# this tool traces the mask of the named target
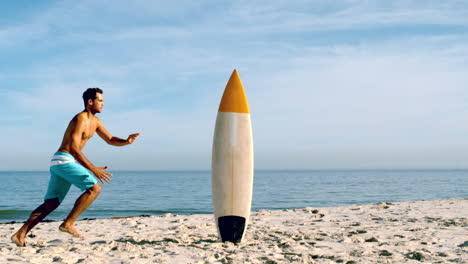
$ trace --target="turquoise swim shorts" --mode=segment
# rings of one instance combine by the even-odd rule
[[[52,158],[51,162],[50,171],[51,176],[50,179],[47,192],[43,200],[58,198],[60,203],[62,202],[69,190],[71,185],[72,184],[83,191],[88,189],[97,183],[97,181],[90,171],[77,162],[71,154],[63,152],[56,152]]]

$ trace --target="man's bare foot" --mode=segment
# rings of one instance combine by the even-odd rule
[[[16,233],[11,237],[11,241],[17,245],[19,247],[25,247],[26,245],[24,241],[24,236],[20,236],[18,232]]]
[[[71,225],[72,226],[67,226],[62,224],[62,225],[59,226],[59,229],[60,231],[68,233],[76,237],[81,238],[85,238],[80,234],[79,234],[77,230]]]

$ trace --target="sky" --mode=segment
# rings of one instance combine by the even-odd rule
[[[0,2],[0,170],[47,170],[50,158],[60,145],[65,128],[73,116],[83,110],[82,94],[87,87],[99,87],[104,90],[105,110],[98,116],[112,135],[124,138],[137,131],[142,134],[133,145],[120,148],[109,146],[95,134],[82,152],[97,166],[107,165],[110,170],[209,170],[211,166],[211,150],[217,110],[225,86],[233,69],[238,69],[249,101],[253,131],[256,169],[468,169],[468,1],[357,1],[353,0],[227,1],[124,1],[120,0],[36,1],[17,0]]]

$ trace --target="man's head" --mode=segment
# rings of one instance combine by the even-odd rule
[[[103,95],[102,97],[103,91],[99,88],[88,88],[83,94],[83,98],[85,109],[88,109],[95,113],[100,113],[102,110],[103,105],[104,107],[103,99]]]

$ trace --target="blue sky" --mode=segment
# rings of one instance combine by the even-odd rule
[[[95,165],[108,165],[111,170],[130,169],[210,169],[211,147],[217,108],[225,85],[233,69],[237,68],[245,87],[252,113],[256,169],[306,169],[439,168],[468,168],[468,1],[174,1],[83,1],[10,1],[0,4],[0,170],[47,170],[50,157],[59,146],[67,123],[82,107],[81,95],[87,87],[100,87],[104,90],[105,108],[100,117],[109,131],[116,136],[124,137],[131,133],[140,132],[142,136],[132,146],[121,148],[110,147],[95,135],[83,151]]]

